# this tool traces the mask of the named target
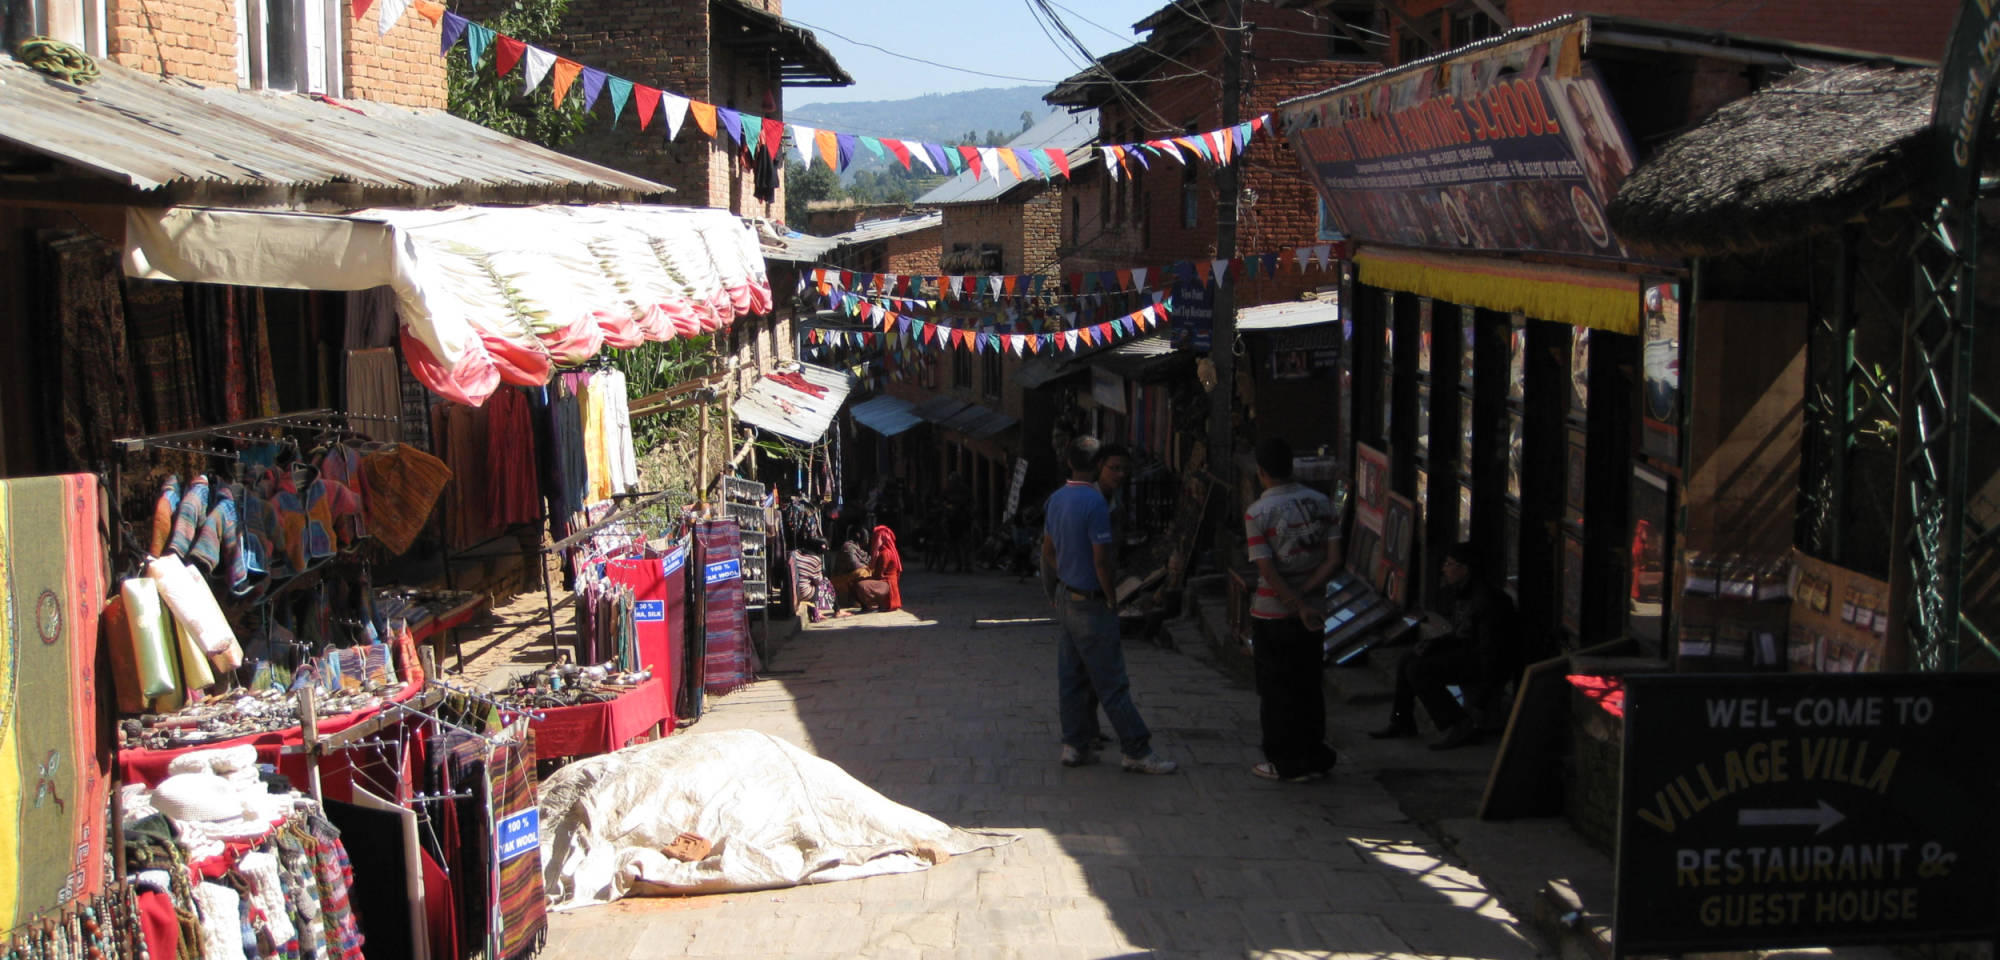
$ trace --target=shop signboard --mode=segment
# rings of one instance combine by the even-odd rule
[[[1642,412],[1642,451],[1648,456],[1668,465],[1678,463],[1680,392],[1680,318],[1679,284],[1667,280],[1649,279],[1642,286],[1642,309],[1641,314],[1643,391]]]
[[[533,807],[503,818],[496,825],[496,844],[499,862],[505,862],[539,848],[539,810]]]
[[[1210,284],[1196,276],[1179,278],[1173,286],[1172,296],[1171,327],[1173,344],[1179,348],[1205,352],[1211,348],[1214,302],[1214,289]]]
[[[1880,671],[1887,649],[1890,588],[1887,582],[1817,559],[1795,549],[1790,556],[1789,659],[1793,671],[1840,673]]]
[[[2000,674],[1660,674],[1627,676],[1614,924],[1621,956],[1915,941],[1991,941],[2000,930],[1993,807],[2000,799],[2000,742],[1987,735]]]
[[[1634,165],[1635,150],[1595,68],[1581,59],[1583,22],[1540,32],[1484,51],[1301,102],[1285,109],[1290,138],[1343,233],[1356,240],[1445,249],[1500,251],[1544,251],[1591,257],[1631,259],[1611,230],[1602,211]]]

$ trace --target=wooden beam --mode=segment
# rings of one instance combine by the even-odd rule
[[[1473,0],[1474,4],[1494,22],[1498,29],[1504,31],[1512,28],[1513,24],[1510,18],[1490,0]]]
[[[1393,0],[1378,0],[1379,5],[1408,31],[1427,44],[1433,53],[1443,49],[1438,37],[1430,33],[1417,23]]]

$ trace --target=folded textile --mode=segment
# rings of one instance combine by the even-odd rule
[[[182,493],[175,514],[165,551],[156,555],[171,553],[178,556],[185,556],[191,547],[209,508],[209,493],[207,477],[197,474]]]
[[[358,479],[363,495],[363,510],[368,530],[396,556],[409,549],[427,522],[437,502],[454,473],[442,460],[407,444],[391,444],[365,452]]]
[[[178,684],[175,665],[173,625],[159,594],[157,583],[149,578],[133,577],[120,584],[121,606],[129,631],[129,636],[139,689],[147,701],[174,692]]]
[[[146,573],[155,582],[164,601],[177,623],[187,630],[203,653],[233,658],[238,666],[241,662],[241,650],[234,632],[206,582],[191,568],[170,555],[156,558],[147,564]]]
[[[173,525],[181,499],[179,477],[171,474],[163,482],[160,496],[156,504],[147,552],[155,556],[164,554],[172,535]]]

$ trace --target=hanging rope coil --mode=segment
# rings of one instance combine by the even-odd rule
[[[70,44],[47,37],[33,37],[19,42],[14,51],[16,59],[33,69],[73,84],[86,84],[101,76],[95,61],[80,49]]]

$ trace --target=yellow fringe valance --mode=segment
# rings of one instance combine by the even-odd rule
[[[1378,288],[1421,295],[1458,304],[1506,312],[1518,311],[1530,318],[1594,328],[1627,335],[1637,335],[1641,309],[1640,280],[1632,275],[1484,258],[1396,250],[1364,249],[1355,254],[1360,282]]]

